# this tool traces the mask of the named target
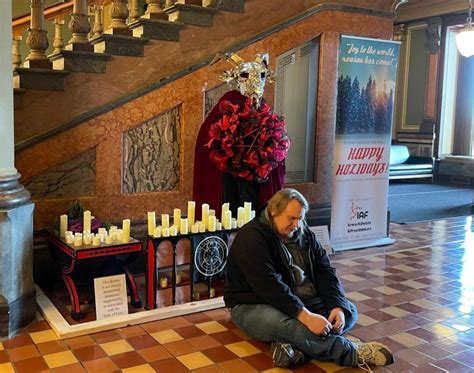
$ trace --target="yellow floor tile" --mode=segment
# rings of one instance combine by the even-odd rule
[[[201,324],[196,324],[196,328],[197,327],[207,334],[209,334],[227,331],[228,329],[223,326],[219,323],[215,321],[209,321],[211,322],[199,323]]]
[[[202,353],[200,352],[195,352],[193,353],[187,354],[175,357],[190,370],[192,370],[215,364],[215,363]]]
[[[0,351],[5,349],[4,348],[4,347],[2,342],[0,342]]]
[[[351,274],[347,274],[349,275],[345,275],[339,276],[342,278],[347,281],[352,282],[356,282],[363,281],[364,279],[364,278]]]
[[[161,344],[164,344],[179,341],[184,339],[177,333],[173,330],[169,329],[171,330],[166,330],[153,333],[149,334]]]
[[[386,295],[390,295],[399,294],[400,292],[399,290],[386,286],[383,286],[375,288],[373,290],[377,291]]]
[[[393,306],[389,307],[385,307],[380,310],[395,317],[403,317],[410,314],[410,312],[408,312],[400,308]]]
[[[4,364],[0,364],[0,373],[15,373],[15,369],[13,367],[11,363],[2,363]]]
[[[64,352],[60,352],[52,354],[44,355],[43,357],[45,360],[49,368],[54,368],[71,364],[77,363],[78,361],[74,355],[71,351],[62,351]]]
[[[115,355],[126,352],[133,351],[134,349],[127,341],[123,340],[118,340],[114,341],[101,344],[100,345],[105,352],[110,356]]]
[[[408,302],[410,303],[425,309],[430,310],[435,309],[433,308],[439,307],[439,305],[433,302],[428,301],[423,299],[417,299],[419,300],[415,300]]]
[[[44,331],[30,333],[30,336],[35,344],[52,341],[53,340],[57,340],[58,338],[56,334],[55,334],[53,330],[46,330]]]
[[[410,348],[424,344],[426,341],[410,334],[406,333],[401,333],[388,337],[391,339],[409,348]]]
[[[155,373],[156,371],[148,364],[144,364],[142,365],[136,366],[129,368],[122,369],[121,373]]]
[[[422,328],[433,332],[439,335],[444,335],[442,336],[450,337],[456,334],[457,332],[456,330],[450,327],[443,325],[439,323],[433,323],[435,324],[426,325]]]
[[[225,347],[235,354],[240,358],[256,354],[261,352],[261,351],[251,344],[245,341],[241,341],[243,342],[232,343],[234,344],[225,345]]]
[[[367,272],[376,276],[383,277],[384,277],[392,274],[388,272],[380,269],[376,269],[374,270],[368,270]]]
[[[358,324],[362,326],[367,326],[372,325],[378,323],[378,321],[370,317],[363,314],[359,314],[358,317],[357,324]]]
[[[262,372],[264,373],[290,373],[293,371],[289,369],[279,368],[272,368],[264,371]]]
[[[400,282],[400,284],[411,287],[415,289],[422,289],[427,287],[429,286],[425,284],[417,281],[412,280],[408,280],[406,281]]]
[[[353,291],[355,292],[350,292],[346,294],[347,298],[348,298],[354,301],[361,301],[366,300],[371,298],[361,293],[357,292]]]

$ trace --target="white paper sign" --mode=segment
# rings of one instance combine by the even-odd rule
[[[97,320],[101,320],[107,318],[124,315],[128,315],[128,305],[126,285],[125,274],[103,277],[94,279],[95,302],[96,310],[96,316]]]
[[[318,241],[325,250],[328,255],[334,254],[334,251],[330,243],[329,234],[327,225],[323,225],[325,226],[313,226],[309,228],[315,233],[315,234]]]

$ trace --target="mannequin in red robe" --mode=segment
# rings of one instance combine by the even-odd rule
[[[233,105],[237,104],[242,107],[247,97],[243,95],[237,90],[233,90],[224,94],[208,115],[201,127],[197,137],[195,151],[194,168],[193,199],[196,203],[196,219],[200,218],[200,206],[204,203],[208,203],[211,209],[216,210],[216,216],[220,217],[222,203],[229,202],[234,215],[238,207],[243,206],[243,202],[252,202],[252,208],[256,210],[267,202],[274,193],[283,188],[284,183],[285,171],[284,161],[280,162],[271,172],[267,180],[262,183],[252,182],[221,172],[211,161],[209,157],[211,149],[204,145],[209,142],[209,133],[210,125],[220,119],[221,115],[219,108],[221,101],[230,101]]]

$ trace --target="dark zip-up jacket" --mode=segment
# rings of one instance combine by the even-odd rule
[[[260,220],[258,216],[239,230],[231,246],[226,267],[226,277],[224,295],[224,299],[226,306],[231,308],[239,304],[267,304],[296,319],[304,304],[291,290],[293,283],[288,261],[280,247],[283,243],[272,227]],[[304,222],[302,228],[302,249],[308,253],[310,266],[309,273],[318,294],[329,311],[336,307],[342,308],[347,315],[351,313],[349,305],[341,285],[325,251],[316,239],[314,234]]]

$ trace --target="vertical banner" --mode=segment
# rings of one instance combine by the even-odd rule
[[[335,251],[375,246],[393,243],[387,233],[388,183],[391,134],[399,42],[346,36],[341,36],[338,66],[338,83],[335,150],[330,238]]]

